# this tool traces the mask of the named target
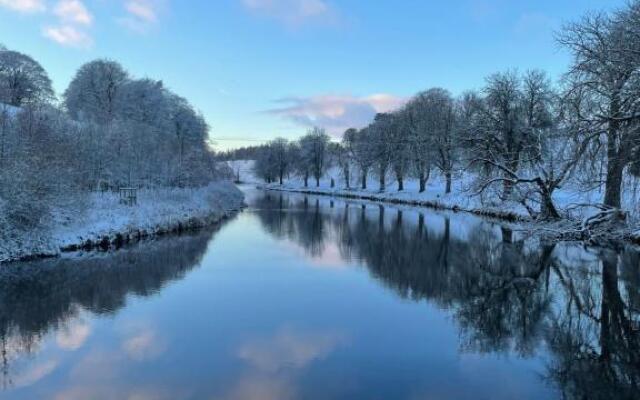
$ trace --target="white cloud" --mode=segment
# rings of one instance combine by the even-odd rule
[[[56,334],[56,344],[62,349],[72,351],[79,349],[84,344],[91,333],[91,327],[86,323],[82,321],[75,321],[69,326],[65,327]]]
[[[125,354],[130,358],[137,361],[141,361],[153,359],[161,355],[167,349],[167,344],[165,340],[157,334],[155,330],[147,327],[135,332],[122,343],[122,348]]]
[[[87,27],[92,25],[93,21],[93,17],[84,4],[82,0],[59,0],[53,9],[47,10],[47,8],[45,0],[0,0],[0,7],[4,7],[17,12],[28,13],[45,12],[49,15],[55,15],[59,21],[59,25],[55,26],[46,26],[42,28],[42,35],[47,38],[59,44],[66,46],[80,48],[87,48],[94,44],[90,35],[76,27],[80,25]]]
[[[155,8],[153,3],[148,1],[142,0],[131,0],[126,3],[125,7],[128,13],[135,17],[147,22],[153,22],[157,21],[157,12]]]
[[[324,0],[242,0],[243,7],[254,13],[267,16],[278,20],[290,26],[299,26],[305,23],[310,22],[330,23],[334,21],[336,15],[332,7]]]
[[[299,125],[307,127],[317,126],[326,128],[329,133],[335,136],[340,136],[347,128],[361,128],[369,124],[378,113],[391,111],[398,108],[405,103],[406,99],[388,94],[375,94],[367,97],[357,97],[349,95],[328,95],[309,97],[294,97],[281,99],[276,102],[287,105],[283,107],[269,110],[268,113],[285,118]]]
[[[63,25],[59,26],[51,26],[43,28],[43,35],[53,41],[61,45],[70,47],[83,48],[91,47],[93,41],[90,36],[70,25]]]
[[[270,373],[276,373],[283,369],[302,369],[315,361],[326,357],[345,341],[344,335],[336,332],[304,332],[284,327],[272,337],[256,339],[246,343],[239,349],[238,356],[259,370]]]
[[[15,11],[27,13],[42,12],[46,10],[46,6],[44,0],[0,0],[0,7],[8,8]]]
[[[158,22],[160,13],[163,6],[163,0],[125,0],[124,7],[127,15],[119,20],[122,25],[135,32],[144,33],[148,31],[152,26]]]
[[[89,26],[93,23],[93,17],[84,5],[82,1],[78,0],[60,0],[57,4],[54,10],[54,14],[64,21]]]

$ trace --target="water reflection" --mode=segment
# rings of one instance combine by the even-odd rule
[[[160,292],[169,282],[181,279],[193,268],[198,265],[215,231],[211,229],[194,235],[167,238],[107,254],[97,254],[76,258],[67,258],[11,265],[0,269],[0,332],[2,387],[6,389],[29,386],[54,371],[58,363],[55,359],[33,364],[29,362],[29,357],[38,353],[47,334],[55,332],[55,343],[61,350],[74,351],[82,347],[92,333],[92,327],[89,320],[94,316],[114,315],[124,308],[131,296],[146,297]],[[133,359],[139,360],[152,358],[162,351],[162,342],[153,331],[144,326],[125,327],[127,337],[122,346],[123,351]]]
[[[358,260],[366,266],[372,275],[402,298],[433,303],[453,314],[461,335],[460,351],[474,353],[515,353],[524,358],[539,357],[547,360],[545,379],[557,387],[566,399],[588,399],[635,398],[640,387],[640,254],[629,247],[615,252],[582,247],[574,244],[553,245],[522,240],[509,229],[469,216],[425,214],[409,209],[397,209],[373,204],[363,205],[304,196],[269,193],[256,201],[257,214],[266,231],[277,237],[296,242],[310,257],[322,258],[327,247],[335,241],[344,260]]]
[[[253,194],[252,209],[230,222],[221,232],[207,232],[191,237],[172,237],[115,253],[23,264],[0,269],[0,336],[2,347],[3,398],[84,399],[90,398],[211,399],[496,398],[626,399],[636,397],[639,384],[640,255],[628,247],[616,252],[570,245],[552,245],[526,240],[508,227],[470,216],[275,193]]]

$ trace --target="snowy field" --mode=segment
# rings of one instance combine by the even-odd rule
[[[102,242],[106,239],[112,243],[119,238],[126,241],[143,236],[151,236],[180,229],[188,229],[215,223],[243,207],[244,197],[241,191],[229,182],[218,182],[199,189],[140,189],[137,194],[137,205],[131,206],[120,204],[119,193],[89,193],[87,197],[70,201],[68,206],[52,210],[52,218],[47,228],[38,231],[20,232],[16,230],[3,230],[0,242],[0,263],[35,256],[54,256],[60,254],[63,249],[73,248]]]

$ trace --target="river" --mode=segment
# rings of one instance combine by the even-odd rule
[[[249,208],[218,227],[193,234],[147,242],[112,253],[94,253],[0,267],[1,399],[272,399],[586,399],[633,398],[640,393],[640,254],[629,248],[614,250],[588,248],[575,244],[548,245],[525,239],[500,224],[473,216],[309,196],[246,189]]]

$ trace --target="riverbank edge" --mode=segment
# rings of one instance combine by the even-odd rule
[[[179,235],[185,233],[194,232],[220,224],[236,215],[247,207],[243,194],[240,194],[237,198],[230,200],[231,204],[226,204],[224,209],[212,209],[208,215],[202,216],[187,216],[181,219],[174,219],[170,223],[158,224],[150,228],[145,228],[141,226],[95,234],[71,244],[67,243],[63,245],[56,246],[56,250],[35,252],[16,257],[0,260],[0,267],[13,263],[45,259],[58,258],[64,254],[78,252],[91,252],[98,251],[103,252],[117,250],[125,246],[134,244],[168,235]],[[236,187],[238,194],[242,192]]]
[[[342,190],[314,188],[298,188],[282,187],[271,185],[258,185],[257,188],[269,191],[298,193],[305,194],[349,199],[367,201],[397,205],[402,205],[427,208],[440,211],[451,211],[455,213],[461,212],[499,220],[511,223],[517,223],[530,224],[544,229],[548,224],[543,222],[539,222],[520,214],[509,211],[502,211],[487,209],[465,208],[455,204],[451,205],[429,200],[409,200],[377,195],[373,193],[364,194],[356,192],[350,192]],[[640,231],[627,230],[623,236],[622,234],[623,241],[636,245],[640,245]],[[561,239],[558,241],[567,241]]]
[[[411,200],[382,196],[378,196],[373,193],[365,194],[340,190],[329,190],[305,188],[293,188],[264,185],[258,185],[257,188],[264,190],[286,192],[335,197],[384,203],[428,208],[436,210],[444,211],[463,212],[486,217],[498,219],[508,222],[533,222],[530,218],[514,212],[485,209],[469,209],[456,205],[450,205],[428,200]]]

